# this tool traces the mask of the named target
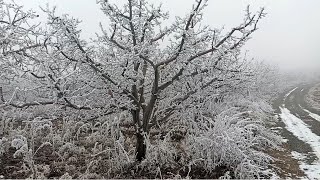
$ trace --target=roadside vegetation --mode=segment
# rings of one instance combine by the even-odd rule
[[[310,89],[306,97],[305,98],[306,101],[310,107],[316,109],[314,110],[320,111],[320,84],[315,85],[314,87],[310,88]]]

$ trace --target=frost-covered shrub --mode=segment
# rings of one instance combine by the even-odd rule
[[[268,114],[272,110],[269,105],[263,102],[260,104],[239,98],[233,100],[229,98],[227,105],[220,104],[220,109],[216,115],[212,117],[203,117],[202,123],[198,123],[190,121],[188,133],[186,137],[186,152],[194,161],[197,160],[194,166],[206,169],[206,171],[211,172],[222,166],[226,166],[233,177],[240,178],[252,178],[267,177],[262,170],[266,170],[272,158],[263,152],[264,149],[268,147],[272,147],[276,148],[281,142],[280,138],[265,127],[266,123],[270,119]],[[237,104],[237,105],[228,106],[232,103]]]
[[[1,78],[11,77],[9,85],[5,87],[6,94],[0,107],[3,114],[1,121],[1,131],[16,149],[14,156],[23,156],[23,160],[29,164],[22,169],[30,169],[33,178],[42,178],[50,174],[55,177],[98,178],[102,177],[116,178],[143,176],[142,172],[147,172],[147,177],[162,177],[171,173],[170,177],[197,177],[191,174],[195,168],[214,177],[225,177],[252,178],[262,176],[270,157],[261,152],[264,147],[272,147],[277,144],[276,137],[264,127],[268,115],[272,110],[266,102],[274,91],[266,91],[276,87],[268,69],[259,65],[255,66],[241,55],[241,49],[257,29],[258,22],[265,16],[263,8],[254,14],[248,8],[242,23],[228,32],[202,25],[203,11],[209,1],[196,1],[190,12],[185,17],[177,18],[169,27],[162,27],[162,22],[168,19],[168,14],[160,8],[156,8],[145,1],[128,0],[123,10],[108,1],[98,1],[104,14],[108,17],[112,25],[109,32],[102,28],[102,33],[91,43],[81,39],[81,31],[78,27],[80,21],[67,15],[57,16],[55,9],[43,9],[48,18],[44,26],[32,25],[33,20],[38,15],[32,11],[24,12],[21,6],[0,1],[1,10],[0,23],[0,37],[5,37],[0,44],[1,52],[0,72]],[[50,163],[50,170],[37,168],[40,163]],[[49,159],[54,162],[37,162],[36,158]],[[215,174],[221,167],[223,172]],[[263,77],[268,77],[266,82]]]
[[[6,152],[7,148],[7,143],[8,141],[6,137],[2,137],[0,140],[0,156],[4,154]]]
[[[320,110],[320,84],[319,84],[315,85],[316,86],[310,88],[306,96],[305,95],[305,99],[309,106],[317,110]]]
[[[27,154],[29,150],[28,145],[27,138],[26,138],[23,136],[19,135],[17,136],[12,140],[11,145],[13,147],[17,150],[16,151],[13,156],[15,158],[19,156],[23,156]]]

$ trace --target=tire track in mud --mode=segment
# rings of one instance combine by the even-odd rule
[[[275,102],[274,107],[277,108],[277,112],[279,115],[279,120],[278,125],[282,128],[281,135],[287,139],[287,143],[288,147],[291,152],[291,156],[299,161],[299,167],[305,174],[309,179],[315,179],[320,177],[320,120],[320,116],[311,108],[307,104],[304,99],[305,96],[308,92],[311,86],[309,85],[305,85],[303,86],[297,87],[283,95]]]

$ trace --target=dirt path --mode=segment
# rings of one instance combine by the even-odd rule
[[[280,159],[275,163],[276,169],[277,167],[281,178],[307,178],[311,179],[320,178],[320,112],[315,109],[305,102],[305,98],[312,87],[311,85],[301,85],[281,95],[274,103],[274,107],[278,115],[279,120],[276,127],[287,142],[283,146],[284,150],[269,153],[274,157]]]

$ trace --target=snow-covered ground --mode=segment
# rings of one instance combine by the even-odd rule
[[[300,160],[300,169],[305,172],[309,179],[316,179],[320,177],[320,137],[312,132],[309,128],[307,124],[306,124],[300,119],[294,115],[286,108],[285,108],[283,104],[283,107],[280,107],[281,112],[280,116],[286,126],[286,129],[291,132],[295,136],[302,141],[308,144],[309,144],[312,149],[314,154],[317,156],[318,160],[312,164],[307,164],[303,162],[303,158],[304,159],[302,155],[297,156],[297,155],[298,154],[293,152],[292,156]]]
[[[306,162],[307,155],[302,154],[294,151],[291,152],[292,157],[299,161],[299,167],[306,175],[308,179],[320,179],[320,136],[319,136],[311,131],[310,126],[306,124],[303,120],[299,118],[290,112],[290,110],[285,107],[284,103],[280,108],[281,114],[280,112],[280,117],[285,124],[285,128],[289,131],[296,137],[310,146],[313,152],[309,152],[316,155],[317,159],[311,164]],[[320,122],[320,115],[313,113],[299,105],[299,106],[303,111],[307,112],[310,117]],[[296,87],[287,93],[284,97],[284,101],[289,97],[291,93],[295,91],[299,87]],[[300,92],[304,92],[304,89],[301,89]]]
[[[299,87],[297,87],[295,88],[290,91],[284,96],[284,100],[294,91]]]
[[[308,178],[309,179],[319,179],[320,176],[319,171],[320,164],[319,162],[315,162],[315,163],[310,165],[302,161],[306,159],[306,156],[298,152],[292,151],[291,154],[295,159],[299,160],[300,166],[299,164],[300,169],[304,171]]]
[[[316,120],[320,122],[320,116],[317,114],[311,112],[306,109],[302,108],[303,110],[309,114],[309,116]]]

